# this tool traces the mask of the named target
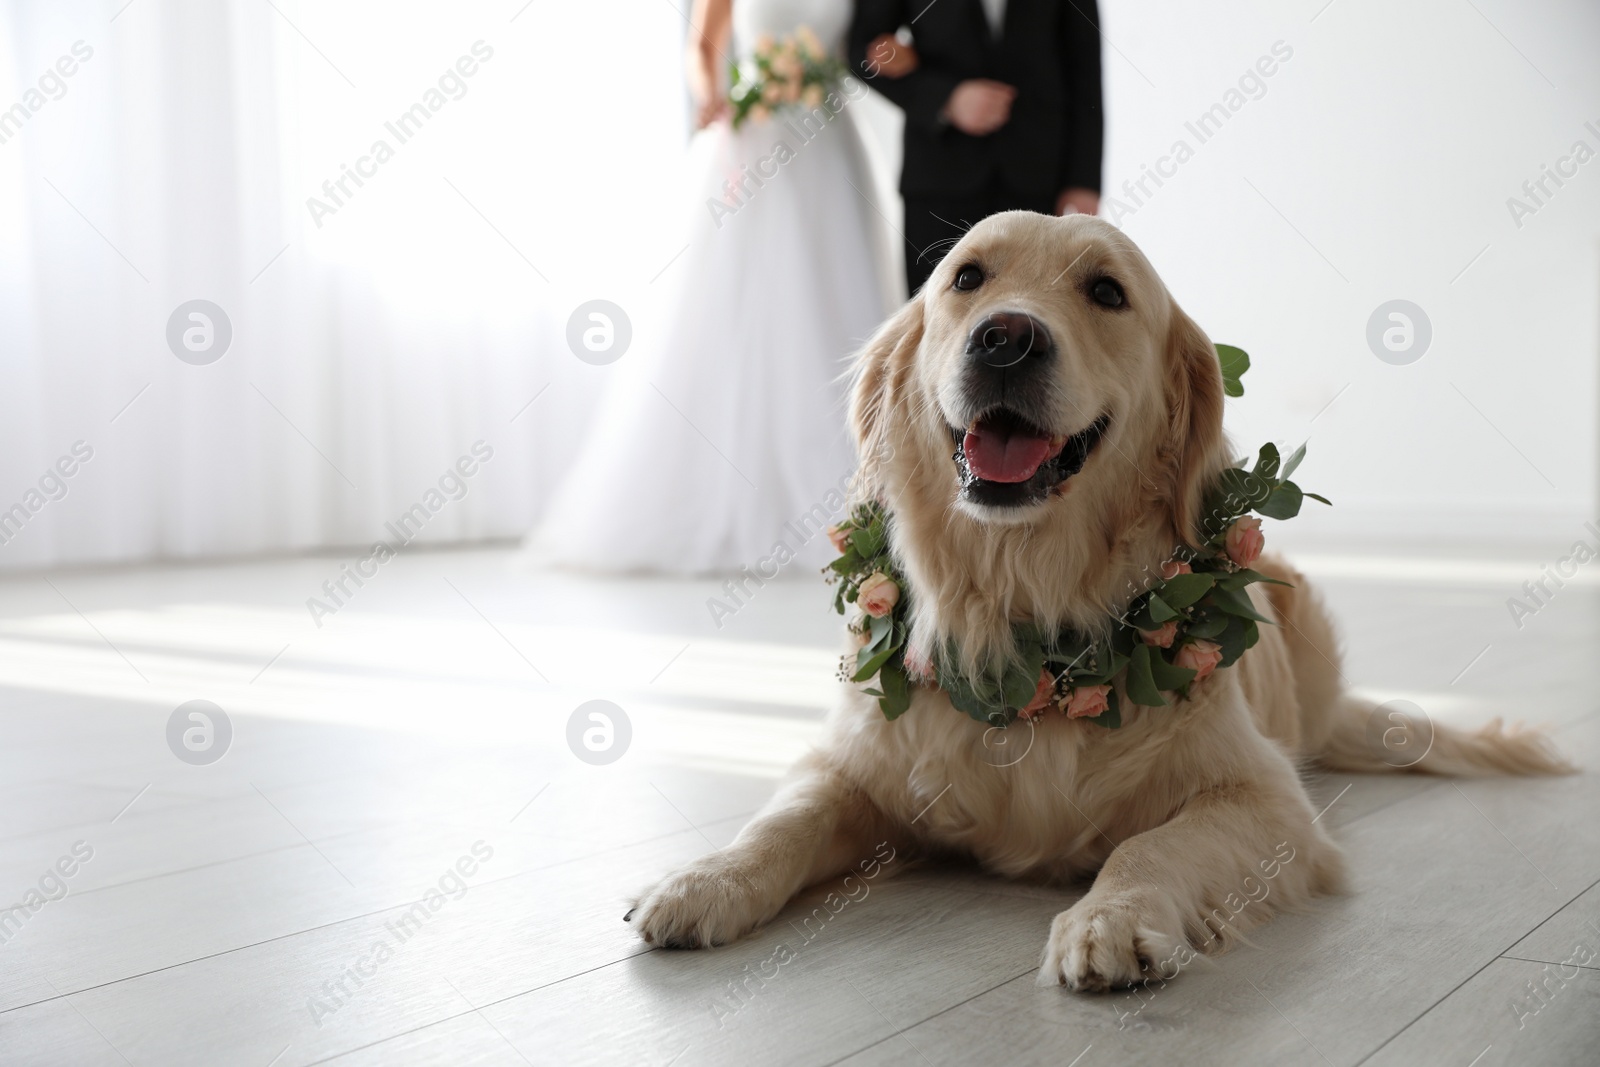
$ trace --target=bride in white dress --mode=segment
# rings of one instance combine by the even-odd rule
[[[688,248],[668,274],[676,287],[656,337],[637,332],[583,444],[527,545],[527,557],[538,564],[621,572],[704,573],[748,569],[769,579],[779,570],[812,570],[833,556],[822,528],[843,515],[843,490],[855,463],[844,429],[845,358],[868,337],[899,295],[883,220],[871,202],[875,187],[856,112],[868,87],[855,78],[841,84],[821,107],[779,106],[732,129],[725,100],[727,55],[748,56],[759,38],[789,38],[804,27],[840,60],[851,14],[851,0],[696,0],[690,76],[702,125],[689,150],[697,186]]]

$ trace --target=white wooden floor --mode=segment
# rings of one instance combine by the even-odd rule
[[[625,896],[660,871],[728,841],[814,731],[832,686],[835,621],[814,581],[767,586],[719,632],[704,607],[713,583],[585,580],[511,573],[503,550],[404,555],[318,628],[304,609],[341,558],[26,576],[0,581],[0,903],[34,901],[0,930],[0,1064],[116,1065],[491,1064],[967,1064],[1266,1063],[1514,1065],[1600,1063],[1600,777],[1462,783],[1406,777],[1320,776],[1311,786],[1352,859],[1358,892],[1259,930],[1248,945],[1154,994],[1085,997],[1032,985],[1048,921],[1082,892],[1007,884],[966,870],[927,870],[879,882],[809,939],[784,919],[741,944],[703,953],[648,951],[621,920]],[[1381,699],[1409,698],[1440,720],[1470,723],[1504,712],[1553,724],[1561,745],[1588,768],[1600,767],[1600,571],[1575,580],[1518,632],[1504,604],[1546,562],[1537,556],[1401,559],[1308,555],[1349,635],[1349,677]],[[588,699],[614,700],[632,722],[631,747],[610,766],[583,764],[567,749],[567,717]],[[167,718],[193,698],[221,705],[234,727],[227,755],[207,766],[185,764],[167,748]],[[730,991],[785,941],[798,957],[736,1001]]]

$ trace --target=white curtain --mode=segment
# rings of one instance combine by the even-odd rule
[[[293,0],[0,0],[0,569],[146,558],[239,554],[371,542],[412,505],[442,500],[419,534],[430,541],[519,536],[536,520],[545,494],[575,444],[608,368],[581,363],[566,346],[567,316],[587,299],[613,300],[647,331],[655,278],[672,269],[672,179],[685,143],[680,12],[663,0],[546,0],[440,4]],[[202,366],[177,358],[166,338],[173,311],[192,299],[214,302],[231,322],[232,340],[222,357]],[[467,478],[448,474],[478,441],[494,453]]]

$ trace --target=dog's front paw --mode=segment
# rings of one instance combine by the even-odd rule
[[[758,871],[749,871],[720,851],[704,857],[670,875],[640,897],[625,918],[634,924],[645,942],[665,948],[697,948],[718,946],[735,940],[770,918],[784,902],[771,903]]]
[[[1128,899],[1096,902],[1091,895],[1054,919],[1037,981],[1041,985],[1065,985],[1075,992],[1098,992],[1130,986],[1171,968],[1170,962],[1185,943],[1158,931],[1181,928],[1176,921],[1176,909],[1161,903]]]

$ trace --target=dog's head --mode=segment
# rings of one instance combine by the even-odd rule
[[[1105,550],[1126,542],[1131,526],[1147,529],[1156,540],[1193,541],[1205,485],[1223,463],[1222,380],[1215,350],[1203,332],[1178,307],[1144,256],[1122,232],[1094,217],[1008,212],[982,220],[950,251],[919,293],[881,329],[860,354],[850,412],[866,490],[883,498],[923,544],[966,541],[976,551],[951,561],[971,573],[989,566],[972,555],[1006,556],[1002,584],[1029,580],[1022,544],[1047,554],[1092,557],[1085,544]],[[1083,568],[1058,561],[1054,572],[1031,577],[1080,584]],[[1082,587],[1078,595],[1107,599],[1111,594]],[[1052,617],[1060,608],[1032,605]]]

